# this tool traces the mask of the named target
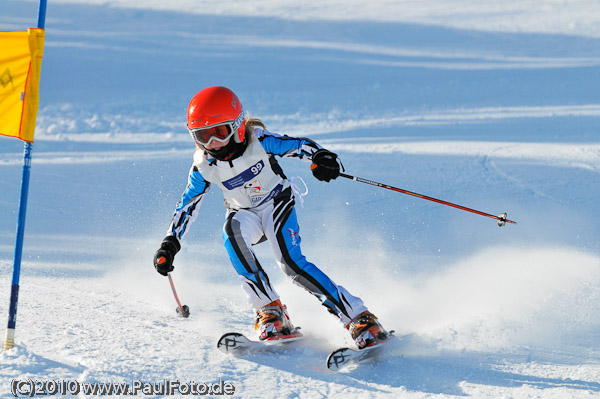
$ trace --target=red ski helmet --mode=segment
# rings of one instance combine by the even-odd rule
[[[232,137],[236,143],[243,143],[245,139],[245,125],[244,121],[245,113],[239,99],[235,93],[226,87],[218,86],[213,86],[202,89],[194,95],[189,104],[187,112],[187,126],[190,133],[198,145],[202,146],[207,145],[210,141],[215,140],[224,142]]]

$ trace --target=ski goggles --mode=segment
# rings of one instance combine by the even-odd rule
[[[202,146],[207,146],[213,141],[224,143],[231,139],[243,122],[246,113],[242,111],[236,120],[225,122],[207,127],[196,128],[194,129],[189,129],[189,132],[196,143]]]
[[[211,126],[206,128],[202,128],[190,129],[189,131],[196,143],[203,146],[207,146],[213,141],[224,143],[232,137],[234,133],[237,129],[233,129],[233,122],[229,121],[221,124]]]

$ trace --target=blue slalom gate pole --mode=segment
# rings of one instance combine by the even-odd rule
[[[7,350],[14,347],[14,337],[15,333],[19,286],[23,244],[26,215],[30,176],[32,143],[27,141],[24,146],[24,156],[20,197],[14,257],[14,262],[11,286],[11,291],[8,322],[3,350]],[[45,29],[45,20],[47,0],[39,0],[38,17],[37,27]]]
[[[14,336],[15,332],[19,286],[21,263],[26,213],[30,174],[32,144],[26,141],[24,149],[24,160],[22,176],[19,210],[17,224],[17,229],[14,256],[14,262],[11,286],[11,291],[8,322],[4,346],[4,351],[14,347]]]
[[[46,10],[47,0],[40,0],[39,4],[38,13],[38,18],[37,27],[43,29],[45,28],[45,22]]]

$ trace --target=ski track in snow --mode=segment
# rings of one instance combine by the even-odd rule
[[[325,140],[321,141],[331,149],[341,153],[348,152],[362,153],[363,152],[391,154],[403,154],[437,156],[451,156],[474,157],[483,158],[487,163],[491,159],[508,159],[526,162],[534,162],[548,166],[580,168],[600,172],[600,144],[575,144],[496,142],[437,141],[419,142],[407,142],[395,143],[388,140],[374,143],[370,139],[353,144],[338,144],[334,141]],[[177,157],[189,157],[193,151],[188,149],[178,150],[173,149],[165,151],[146,151],[141,154],[137,151],[129,151],[125,150],[96,152],[92,151],[78,152],[43,152],[36,154],[35,163],[40,165],[49,164],[80,164],[118,162],[134,160],[167,160]],[[9,154],[0,161],[0,165],[19,165],[23,162],[20,154]]]
[[[157,0],[113,0],[108,4],[117,7],[179,11],[184,10],[191,13],[213,15],[257,15],[296,20],[336,20],[421,23],[487,31],[560,33],[600,37],[600,31],[597,25],[599,11],[597,2],[590,0],[569,1],[555,0],[545,1],[542,7],[536,0],[508,0],[504,2],[464,0],[450,4],[442,0],[427,1],[427,3],[393,2],[386,0],[374,0],[368,3],[342,1],[338,0],[325,0],[309,6],[294,1],[281,3],[270,0],[216,2],[209,0],[173,0],[168,3]],[[73,4],[106,4],[104,0],[56,0],[57,3]]]
[[[308,117],[304,115],[265,115],[264,119],[278,122],[283,130],[292,135],[300,135],[310,130],[314,136],[332,133],[337,133],[361,129],[450,125],[486,122],[519,118],[595,117],[600,117],[600,104],[587,104],[585,105],[502,107],[446,110],[415,114],[389,115],[374,117],[366,114],[360,118],[348,116],[315,114]],[[73,113],[63,109],[57,110],[49,109],[39,117],[36,138],[41,141],[64,141],[122,143],[150,143],[189,142],[184,123],[166,123],[162,120],[130,118],[124,115],[106,114],[102,115]],[[152,133],[149,127],[157,131],[169,128],[170,133]],[[306,119],[311,119],[310,125],[305,123]],[[130,133],[136,130],[143,134]]]
[[[0,353],[0,398],[9,397],[13,378],[89,382],[159,382],[167,379],[213,383],[224,380],[236,386],[235,397],[320,398],[592,398],[600,396],[600,258],[597,189],[600,185],[599,102],[598,88],[600,13],[594,0],[445,1],[411,2],[327,0],[310,5],[304,2],[177,0],[51,0],[48,8],[41,102],[37,120],[15,349]],[[340,155],[349,173],[487,211],[507,211],[519,224],[499,228],[487,218],[343,179],[328,184],[312,181],[307,164],[283,161],[287,176],[302,175],[311,190],[304,207],[297,206],[303,229],[304,252],[338,282],[361,297],[389,329],[401,337],[382,360],[340,373],[327,372],[324,359],[331,350],[350,343],[347,331],[310,296],[296,287],[279,272],[267,247],[256,246],[257,255],[307,339],[279,353],[237,357],[223,355],[215,346],[219,335],[230,330],[253,335],[253,317],[223,249],[220,229],[224,215],[220,193],[210,192],[176,260],[173,276],[181,301],[192,309],[190,319],[178,318],[168,281],[154,272],[151,261],[184,185],[194,149],[183,120],[187,101],[199,85],[226,84],[239,91],[245,106],[278,133],[312,137]],[[0,181],[5,189],[0,200],[0,280],[9,287],[22,153],[22,144],[0,137]],[[16,30],[34,24],[35,2],[5,0],[10,12],[0,14],[0,30]],[[0,288],[0,309],[7,313],[9,290]]]
[[[450,141],[433,141],[411,142],[401,138],[401,142],[393,143],[393,137],[387,137],[382,141],[375,141],[371,138],[357,139],[344,139],[345,144],[337,144],[338,139],[322,140],[338,151],[357,152],[390,153],[441,156],[472,156],[490,158],[506,158],[524,161],[535,161],[549,165],[582,168],[596,171],[600,170],[600,145],[595,143],[583,144],[553,143]],[[416,115],[389,116],[378,118],[344,119],[321,118],[316,115],[310,129],[314,129],[313,136],[332,133],[365,129],[390,128],[403,126],[465,124],[502,119],[527,118],[551,118],[573,116],[600,117],[600,105],[590,104],[578,106],[505,107],[447,110],[443,112],[432,112]],[[37,137],[38,141],[59,142],[64,141],[85,143],[140,144],[189,144],[189,137],[184,133],[70,133],[48,134],[41,131]],[[63,152],[41,153],[35,158],[35,163],[97,163],[126,160],[135,158],[150,159],[168,159],[189,154],[189,150],[178,150],[172,149],[168,151],[125,151],[70,153]],[[307,129],[292,116],[280,116],[274,119],[284,120],[283,130],[290,135],[298,135]],[[0,164],[11,165],[19,164],[23,161],[16,155],[6,155]],[[56,130],[55,123],[67,127],[71,122],[53,121],[49,127],[47,121],[43,120],[39,123],[48,130]],[[102,123],[98,123],[98,114],[91,118],[100,129],[105,128]],[[133,125],[145,126],[145,121],[135,121]]]

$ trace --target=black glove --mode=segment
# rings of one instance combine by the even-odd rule
[[[154,256],[154,265],[158,273],[165,276],[174,269],[173,262],[175,255],[181,248],[180,244],[176,237],[172,236],[166,236],[162,242],[159,250],[157,250]]]
[[[338,161],[338,157],[336,154],[325,149],[320,149],[312,155],[312,160],[311,169],[314,176],[319,180],[329,182],[329,181],[338,177],[340,173],[340,165]]]

